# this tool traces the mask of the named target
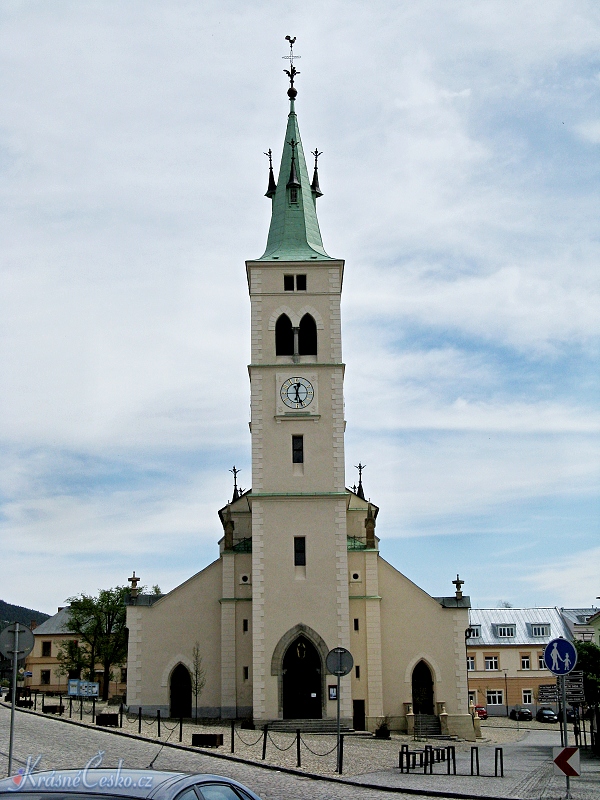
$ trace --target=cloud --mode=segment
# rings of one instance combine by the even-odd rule
[[[590,607],[595,604],[597,597],[595,593],[598,589],[598,573],[597,566],[600,561],[600,546],[569,555],[558,560],[549,560],[534,567],[529,575],[522,579],[537,590],[545,592],[556,598],[555,604],[559,606],[574,607]]]

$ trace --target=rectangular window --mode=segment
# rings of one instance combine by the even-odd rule
[[[354,631],[358,632],[359,630],[359,620],[358,618],[354,618]]]
[[[469,629],[470,630],[470,634],[469,638],[479,638],[481,635],[481,626],[479,625],[471,625]]]
[[[244,666],[243,669],[243,678],[244,680],[248,680],[249,678],[249,668],[248,666]]]
[[[543,653],[538,653],[538,669],[543,670],[541,669],[546,669],[546,665],[545,665]]]
[[[51,641],[43,641],[42,644],[42,657],[50,657],[51,655]]]
[[[494,671],[499,669],[498,662],[498,656],[493,655],[485,656],[485,670],[490,671]]]
[[[357,680],[360,679],[360,666],[356,665],[358,666],[355,666],[355,676]]]
[[[294,537],[294,566],[306,566],[306,541],[305,537]]]
[[[469,697],[469,705],[476,705],[476,691],[469,691],[468,695]]]
[[[284,291],[294,291],[294,276],[292,275],[284,275]]]
[[[503,690],[487,690],[487,697],[486,697],[488,705],[503,705]]]
[[[303,436],[301,435],[292,435],[292,463],[304,463]]]
[[[249,620],[247,619],[243,619],[242,628],[244,633],[248,632],[249,628]]]
[[[537,637],[542,637],[550,635],[550,625],[532,625],[532,636]]]
[[[306,291],[307,287],[307,275],[296,275],[296,289],[299,291]]]
[[[529,654],[522,654],[521,657],[521,669],[524,670],[530,670],[531,666],[530,662],[530,658]]]
[[[497,626],[497,633],[498,637],[506,638],[515,636],[515,625],[504,625],[502,626]]]
[[[522,705],[529,705],[533,704],[533,689],[522,689]]]
[[[298,202],[298,192],[297,187],[291,187],[290,190],[290,202],[294,204]]]
[[[40,681],[42,685],[50,685],[50,670],[42,670],[41,673],[41,681]]]
[[[470,671],[474,671],[475,669],[475,657],[471,655],[467,657],[467,670]]]

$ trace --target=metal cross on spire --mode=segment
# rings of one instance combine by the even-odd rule
[[[290,60],[290,70],[283,70],[288,76],[290,80],[290,87],[288,90],[288,95],[292,100],[297,96],[297,91],[294,87],[294,80],[296,76],[300,74],[296,69],[294,65],[294,59],[299,59],[300,56],[293,54],[293,46],[296,40],[296,37],[290,37],[289,35],[284,38],[289,42],[290,47],[290,51],[289,55],[282,57],[286,60]]]
[[[359,461],[359,464],[355,466],[359,473],[359,478],[358,487],[356,492],[357,496],[364,500],[365,499],[364,494],[364,490],[362,484],[362,473],[366,466]]]
[[[232,502],[235,502],[240,497],[240,493],[238,489],[237,482],[237,475],[242,471],[236,468],[234,464],[232,469],[228,470],[234,475],[234,488],[233,493]]]
[[[463,595],[461,589],[465,582],[464,581],[460,579],[459,574],[457,574],[456,580],[452,581],[452,584],[456,586],[456,599],[461,599]]]

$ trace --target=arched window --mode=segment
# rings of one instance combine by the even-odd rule
[[[292,325],[291,321],[286,314],[282,314],[278,319],[275,326],[275,333],[276,355],[283,356],[294,355],[294,339]]]
[[[307,313],[302,318],[300,322],[299,335],[299,355],[317,355],[317,328],[315,320],[311,315]]]

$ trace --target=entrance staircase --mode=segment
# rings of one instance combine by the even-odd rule
[[[414,721],[414,735],[415,739],[419,739],[442,738],[440,721],[438,716],[431,714],[415,714]]]
[[[275,721],[269,724],[269,729],[273,731],[285,731],[295,733],[298,728],[304,733],[325,734],[335,734],[337,731],[337,723],[335,719],[286,719]],[[340,729],[344,733],[350,732],[353,729],[342,725]]]

